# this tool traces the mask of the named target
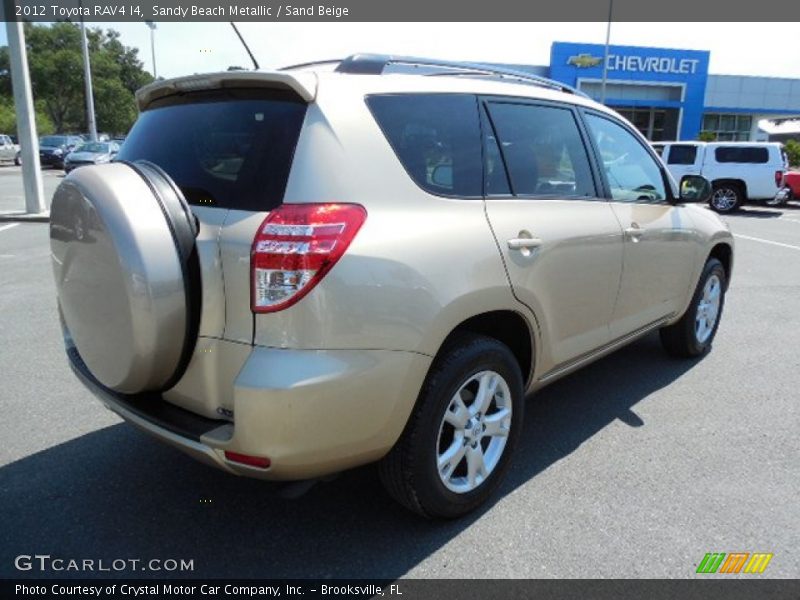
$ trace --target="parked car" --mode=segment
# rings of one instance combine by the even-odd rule
[[[686,174],[700,175],[712,182],[713,193],[709,203],[712,209],[721,213],[728,213],[736,210],[749,201],[772,201],[782,186],[783,175],[788,168],[787,157],[780,143],[770,142],[682,142],[659,142],[653,144],[673,175],[678,180]]]
[[[64,168],[64,160],[67,154],[84,141],[79,136],[71,135],[49,135],[41,138],[39,142],[40,150],[39,148],[40,163],[58,168]]]
[[[119,145],[115,142],[87,142],[78,146],[64,158],[64,170],[68,173],[78,167],[93,164],[100,164],[109,162],[119,153]]]
[[[787,171],[784,176],[784,185],[788,190],[786,200],[800,200],[800,171]]]
[[[15,165],[21,165],[21,158],[20,147],[12,139],[10,135],[0,134],[0,161],[5,161],[9,162],[13,161]]]
[[[375,461],[389,494],[412,510],[430,517],[455,517],[478,507],[498,487],[523,430],[524,396],[656,329],[668,354],[694,358],[709,351],[719,324],[733,264],[733,237],[717,215],[699,206],[712,194],[708,180],[688,175],[677,185],[641,134],[612,111],[563,84],[511,71],[421,59],[402,59],[428,73],[386,76],[398,60],[361,54],[342,61],[334,71],[229,72],[154,82],[136,93],[140,114],[115,162],[71,171],[56,191],[51,208],[51,251],[67,357],[78,378],[109,408],[148,433],[227,473],[271,480],[309,480]]]

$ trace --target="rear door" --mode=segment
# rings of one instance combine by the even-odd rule
[[[595,145],[598,161],[602,166],[612,208],[624,232],[624,253],[622,279],[611,323],[611,337],[616,339],[650,326],[680,310],[690,285],[695,263],[697,247],[693,225],[685,208],[670,203],[667,178],[656,158],[647,148],[646,141],[620,121],[607,115],[586,111],[585,119]]]
[[[201,274],[202,309],[197,340],[192,361],[181,381],[163,396],[170,402],[208,417],[229,416],[233,408],[232,383],[253,341],[254,318],[250,305],[250,250],[257,230],[267,213],[282,202],[295,145],[306,113],[307,103],[290,91],[263,89],[227,89],[175,94],[154,101],[141,114],[121,149],[117,160],[148,160],[161,167],[178,184],[200,225],[196,246]]]
[[[515,296],[536,313],[544,342],[539,365],[541,375],[599,348],[609,341],[609,325],[620,280],[622,261],[622,235],[619,223],[606,200],[600,198],[598,174],[593,169],[587,150],[587,139],[574,108],[567,105],[517,100],[487,99],[483,101],[487,214],[505,263]]]
[[[148,160],[163,168],[179,186],[201,225],[198,248],[203,278],[203,312],[199,335],[251,344],[253,334],[253,316],[250,309],[250,250],[257,229],[267,213],[282,202],[292,158],[307,106],[296,94],[280,90],[231,89],[207,91],[168,96],[154,102],[140,116],[118,155],[118,160]]]

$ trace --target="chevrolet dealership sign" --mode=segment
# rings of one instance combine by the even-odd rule
[[[626,55],[611,54],[608,56],[607,67],[609,71],[643,72],[658,73],[681,74],[696,74],[699,60],[687,58]]]
[[[682,58],[610,54],[608,58],[607,67],[609,71],[640,72],[682,74],[696,74],[699,61],[695,59]],[[602,58],[583,53],[568,58],[567,64],[582,68],[596,67],[602,63]]]

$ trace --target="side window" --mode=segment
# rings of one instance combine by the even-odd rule
[[[697,146],[691,145],[674,145],[671,146],[668,158],[668,164],[685,165],[693,165],[695,162],[697,154]]]
[[[548,106],[494,102],[488,105],[493,125],[511,181],[511,190],[514,195],[534,196],[587,197],[597,196],[586,150],[571,109]]]
[[[617,201],[630,202],[659,202],[667,199],[663,176],[657,163],[635,136],[622,126],[608,119],[587,113],[586,118],[600,154],[600,159],[607,177],[613,199]]]
[[[414,182],[429,193],[465,197],[481,197],[483,193],[483,178],[481,152],[481,140],[476,96],[464,94],[404,94],[400,95],[378,95],[367,98],[367,104],[400,161]]]
[[[715,157],[718,163],[741,163],[764,164],[769,162],[769,154],[766,147],[743,146],[724,146],[715,148]]]

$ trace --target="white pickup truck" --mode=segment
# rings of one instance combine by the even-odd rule
[[[683,141],[679,142],[658,142],[653,144],[677,182],[685,175],[700,175],[712,182],[714,192],[709,201],[711,208],[720,213],[727,213],[736,210],[747,201],[753,200],[774,201],[783,184],[783,178],[788,166],[787,157],[781,144],[766,142],[714,142]]]

